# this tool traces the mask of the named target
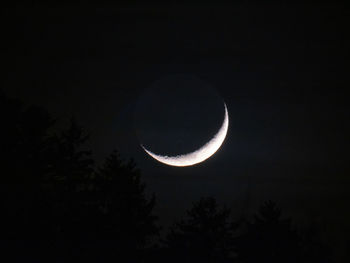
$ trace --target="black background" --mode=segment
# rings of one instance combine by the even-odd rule
[[[2,41],[4,45],[2,59],[5,69],[2,86],[6,92],[27,102],[46,106],[63,127],[70,116],[74,115],[91,134],[90,144],[98,161],[116,147],[126,157],[134,157],[141,169],[149,191],[157,194],[157,209],[165,225],[202,195],[215,195],[220,201],[245,213],[249,213],[266,199],[273,199],[282,205],[286,212],[301,220],[319,221],[324,227],[324,232],[340,250],[343,245],[344,229],[349,230],[350,215],[348,211],[349,191],[349,123],[348,98],[345,94],[349,86],[348,65],[349,52],[348,7],[337,3],[301,4],[208,4],[196,5],[126,4],[117,5],[86,6],[78,5],[53,6],[35,5],[18,5],[2,9]],[[197,166],[186,168],[175,168],[162,165],[146,155],[140,147],[133,120],[135,106],[141,94],[157,80],[172,74],[187,74],[201,79],[217,90],[228,106],[230,117],[229,133],[221,149],[209,160]]]

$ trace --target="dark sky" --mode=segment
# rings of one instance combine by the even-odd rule
[[[349,87],[348,65],[349,57],[349,9],[339,4],[293,5],[262,4],[248,5],[124,5],[117,6],[34,6],[20,6],[4,9],[2,15],[4,51],[3,62],[6,66],[3,88],[11,95],[45,107],[63,122],[73,114],[91,134],[91,146],[97,159],[101,160],[116,147],[125,158],[134,157],[142,171],[149,191],[157,193],[159,210],[165,221],[177,216],[195,200],[202,196],[212,195],[241,213],[248,213],[264,200],[271,199],[281,204],[287,213],[317,221],[328,222],[341,221],[345,224],[350,218],[346,209],[349,198],[349,122],[348,99],[344,93]],[[230,116],[229,132],[221,149],[209,160],[196,166],[187,168],[174,168],[158,163],[145,154],[139,145],[134,119],[134,112],[140,97],[162,79],[180,75],[198,79],[211,88],[227,103]],[[166,112],[161,111],[159,118],[167,119]],[[167,86],[162,85],[162,92],[168,93]],[[183,116],[184,123],[189,120],[189,116]],[[154,124],[156,129],[162,126]]]

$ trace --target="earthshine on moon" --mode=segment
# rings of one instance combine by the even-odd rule
[[[225,139],[227,133],[229,121],[228,112],[227,108],[224,102],[225,114],[223,124],[219,130],[210,141],[197,150],[193,152],[181,155],[173,156],[165,156],[154,153],[147,149],[141,143],[141,147],[145,150],[145,152],[149,155],[156,160],[162,163],[172,166],[177,166],[181,167],[194,165],[204,161],[213,155],[220,147]]]

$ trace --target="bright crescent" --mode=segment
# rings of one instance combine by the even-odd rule
[[[220,147],[224,141],[227,134],[229,122],[228,111],[225,103],[224,102],[225,114],[223,123],[221,127],[215,136],[207,143],[197,150],[191,153],[181,155],[173,156],[164,156],[156,154],[148,150],[141,144],[141,146],[145,151],[149,155],[156,160],[162,163],[172,166],[177,166],[181,167],[194,165],[198,163],[202,162],[212,156]]]

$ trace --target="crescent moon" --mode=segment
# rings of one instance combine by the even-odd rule
[[[212,156],[221,146],[224,141],[227,134],[228,129],[229,121],[228,111],[225,103],[224,102],[225,114],[223,123],[221,127],[218,132],[214,135],[212,139],[196,151],[186,154],[174,156],[165,156],[154,153],[146,149],[141,143],[141,146],[147,154],[156,160],[167,165],[173,166],[177,166],[181,167],[194,165],[204,161]]]

